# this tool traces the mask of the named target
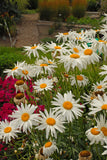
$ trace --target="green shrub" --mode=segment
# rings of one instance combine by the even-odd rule
[[[74,17],[80,18],[84,16],[85,14],[85,13],[87,6],[87,0],[73,0],[72,3],[72,13]]]
[[[28,0],[13,0],[15,1],[11,0],[10,0],[11,2],[11,3],[15,4],[13,3],[17,3],[18,8],[21,12],[26,9],[29,3],[28,4]]]
[[[29,62],[29,59],[26,55],[22,54],[22,49],[19,49],[7,47],[0,47],[0,77],[2,75],[3,77],[3,73],[4,69],[9,69],[13,67],[14,67],[14,63],[16,63],[17,61],[21,62],[19,61],[23,61],[26,60],[24,61]]]

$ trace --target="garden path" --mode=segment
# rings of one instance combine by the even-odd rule
[[[22,15],[21,22],[16,26],[17,32],[15,47],[20,47],[32,45],[39,42],[39,35],[37,25],[37,21],[39,18],[39,14],[37,13],[35,14],[26,14]]]

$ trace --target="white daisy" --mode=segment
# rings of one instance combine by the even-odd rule
[[[66,43],[66,46],[70,49],[67,51],[69,51],[76,54],[77,53],[78,54],[82,49],[82,47],[81,46],[76,44],[71,41],[68,41],[68,43]]]
[[[27,89],[27,87],[26,83],[22,80],[17,80],[15,84],[16,92],[17,94],[18,91],[23,92],[24,92],[25,89]]]
[[[75,79],[75,76],[72,75],[70,78],[71,83],[72,87],[74,85],[78,85],[76,84],[76,80],[77,78],[77,82],[79,86],[79,87],[83,87],[87,85],[89,81],[87,77],[81,74],[80,75],[76,75],[76,77]]]
[[[103,22],[107,22],[107,14],[106,13],[102,14],[105,16],[102,21]]]
[[[103,91],[104,92],[107,87],[107,83],[103,82],[105,81],[99,81],[101,82],[96,82],[96,84],[93,84],[92,87],[94,91],[94,92],[99,91]]]
[[[4,122],[3,120],[0,124],[0,133],[1,139],[7,143],[11,141],[12,137],[13,139],[18,136],[15,134],[19,132],[19,131],[13,121],[8,122],[6,119]]]
[[[82,44],[83,48],[84,48],[82,52],[83,56],[83,57],[85,60],[86,62],[87,60],[87,64],[92,64],[90,63],[94,64],[95,62],[99,62],[100,57],[98,55],[95,51],[93,47],[91,46],[92,47],[87,47],[89,46],[85,43],[86,44]]]
[[[98,144],[100,141],[103,146],[103,140],[102,142],[103,136],[102,130],[101,132],[96,126],[93,128],[91,128],[86,131],[86,135],[87,137],[90,141],[90,145],[95,144],[93,143]]]
[[[100,132],[101,130],[105,138],[107,138],[107,126],[106,117],[105,117],[102,115],[100,115],[99,120],[98,118],[96,119],[98,130],[99,128]],[[103,140],[104,140],[104,139],[103,138]]]
[[[58,149],[55,142],[50,141],[46,143],[45,144],[43,147],[43,155],[48,156],[49,156],[55,152],[57,150],[58,152]]]
[[[83,98],[86,102],[85,101],[84,106],[86,104],[90,104],[93,100],[93,99],[97,98],[96,97],[92,91],[89,95],[85,93],[84,94],[84,95],[80,97]]]
[[[58,97],[56,99],[54,96],[53,100],[54,98],[54,101],[52,101],[52,105],[56,106],[58,106],[52,109],[56,110],[54,111],[60,113],[63,117],[65,121],[66,119],[68,122],[72,122],[73,120],[74,119],[80,117],[78,116],[82,116],[82,112],[84,112],[80,109],[84,108],[84,106],[79,104],[78,105],[79,99],[77,100],[74,99],[74,96],[71,92],[70,90],[69,92],[65,93],[63,97],[59,92],[56,96]]]
[[[48,48],[48,52],[52,52],[52,57],[53,57],[57,56],[57,52],[58,53],[61,55],[65,54],[67,51],[66,46],[65,48],[63,43],[59,45],[55,44],[57,43],[52,42],[51,43],[47,43],[46,47]]]
[[[89,115],[94,114],[100,111],[105,110],[106,112],[107,108],[107,97],[105,93],[103,96],[103,97],[98,94],[98,99],[93,99],[92,103],[91,101],[91,106],[93,107],[90,108],[91,112],[90,110]]]
[[[34,112],[37,107],[38,106],[36,106],[29,104],[28,105],[26,104],[21,103],[21,106],[18,106],[17,104],[17,110],[16,110],[12,113],[13,114],[9,116],[12,118],[14,118],[14,120],[13,120],[17,127],[19,127],[20,130],[21,128],[23,132],[27,133],[27,131],[31,132],[31,129],[33,125],[36,125],[36,120],[38,116],[38,114],[34,114]]]
[[[35,73],[34,66],[26,63],[23,65],[23,67],[20,74],[21,78],[23,78],[27,80],[28,78],[29,80],[33,77],[35,77]]]
[[[106,53],[107,49],[107,42],[103,40],[99,39],[100,40],[94,40],[93,43],[93,48],[97,51],[98,49],[99,54],[103,53],[104,55],[104,60],[105,60],[107,56],[107,51]]]
[[[20,75],[21,69],[22,69],[24,64],[25,64],[25,61],[21,62],[18,62],[17,60],[17,64],[15,64],[14,68],[10,69],[7,69],[2,72],[7,73],[7,77],[6,77],[7,79],[10,75],[11,76],[14,78],[14,76],[16,76]]]
[[[104,139],[104,140],[106,144],[106,146],[102,146],[105,148],[106,148],[106,150],[101,154],[103,155],[107,155],[107,144],[107,139]]]
[[[104,74],[105,76],[105,77],[103,81],[107,81],[107,65],[103,65],[100,69],[105,70],[99,73],[99,74],[103,76]]]
[[[38,121],[39,125],[35,128],[41,130],[47,129],[46,130],[46,136],[47,140],[50,134],[52,135],[50,136],[57,138],[57,135],[56,130],[57,130],[62,133],[64,132],[64,128],[65,128],[63,124],[64,122],[62,119],[62,115],[54,112],[50,109],[50,110],[49,114],[45,108],[44,114],[43,112],[40,112],[40,116],[38,117]]]
[[[33,88],[37,90],[38,92],[41,91],[47,90],[45,91],[50,90],[53,88],[53,83],[51,79],[45,78],[41,78],[43,79],[37,80],[38,81],[34,82],[34,84]]]
[[[72,38],[75,32],[68,31],[70,32],[62,33],[57,33],[59,34],[54,37],[58,38],[55,40],[59,42],[62,40],[65,44],[66,41],[71,39],[71,36]]]
[[[34,44],[34,46],[24,46],[24,51],[26,51],[26,53],[30,58],[32,53],[33,53],[34,57],[39,57],[39,50],[43,52],[45,51],[45,50],[42,44],[37,44],[39,45]]]
[[[65,68],[67,72],[72,68],[73,69],[76,67],[80,70],[84,69],[82,68],[86,69],[87,63],[84,59],[81,53],[75,54],[74,52],[73,54],[63,55],[59,57],[58,58],[60,63],[64,63],[64,68]]]
[[[35,62],[35,73],[38,77],[39,74],[47,74],[52,75],[54,71],[54,68],[56,68],[56,64],[55,66],[54,63],[49,63],[49,60],[48,62],[44,59],[43,58],[38,60]]]

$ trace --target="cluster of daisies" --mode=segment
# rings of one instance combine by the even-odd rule
[[[11,140],[17,138],[20,133],[30,133],[34,130],[43,131],[45,130],[46,137],[46,143],[40,148],[38,156],[44,156],[47,160],[55,151],[59,152],[60,149],[58,148],[56,142],[58,132],[62,134],[66,131],[66,125],[67,123],[71,124],[74,120],[78,120],[84,113],[84,109],[85,111],[88,106],[88,111],[87,115],[90,117],[94,115],[95,125],[92,124],[91,128],[85,132],[87,138],[90,142],[90,145],[95,144],[100,144],[102,145],[107,144],[107,120],[106,122],[107,114],[107,65],[105,64],[101,65],[100,63],[106,63],[107,57],[107,17],[106,13],[104,18],[105,24],[101,26],[101,30],[82,30],[79,34],[75,31],[70,31],[66,33],[59,33],[56,37],[56,43],[52,42],[44,44],[35,44],[32,46],[25,46],[24,49],[25,53],[31,58],[32,54],[36,59],[34,64],[28,64],[24,61],[25,62],[17,62],[12,69],[7,69],[3,72],[7,74],[7,79],[10,75],[11,77],[19,79],[15,84],[16,91],[17,95],[13,99],[16,105],[17,109],[12,112],[12,115],[10,115],[10,121],[5,120],[0,122],[0,138],[7,143],[11,142]],[[33,92],[35,96],[35,101],[41,102],[45,96],[50,96],[45,100],[50,102],[51,106],[46,106],[44,111],[40,111],[39,113],[35,113],[36,105],[30,103],[25,97],[25,92],[28,88],[25,81],[33,80]],[[95,72],[96,80],[95,83],[91,77],[91,72],[93,68],[94,70],[99,66],[100,68],[99,77]],[[59,85],[65,90],[63,92],[55,88]],[[98,33],[102,34],[102,39],[97,39],[96,36]],[[83,75],[83,70],[89,73]],[[107,154],[107,151],[104,151],[102,155]],[[80,92],[82,89],[84,92]],[[75,90],[77,92],[72,92]],[[79,94],[83,93],[83,95]],[[103,147],[107,148],[107,146]]]

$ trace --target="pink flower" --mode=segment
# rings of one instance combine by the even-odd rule
[[[2,150],[3,146],[4,145],[0,144],[0,152]]]
[[[0,109],[0,119],[3,120],[8,119],[6,120],[10,121],[10,117],[9,119],[8,115],[11,115],[14,109],[15,110],[16,110],[16,106],[12,105],[14,104],[8,103],[4,103],[2,107]]]
[[[38,108],[33,112],[35,113],[39,113],[39,111],[40,111],[44,112],[45,106],[46,105],[38,105]]]

